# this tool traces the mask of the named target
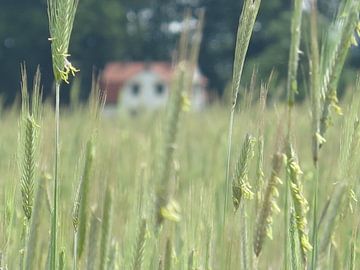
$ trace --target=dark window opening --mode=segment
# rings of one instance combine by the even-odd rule
[[[156,83],[155,90],[156,94],[158,95],[162,95],[165,91],[165,86],[163,84],[159,83],[157,85]]]
[[[135,96],[139,95],[140,91],[140,85],[136,83],[132,85],[131,88],[132,94]]]

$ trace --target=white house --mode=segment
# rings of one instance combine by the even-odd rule
[[[106,90],[107,96],[106,107],[108,109],[120,107],[120,109],[126,110],[130,112],[136,112],[142,108],[151,110],[159,108],[165,105],[169,95],[171,80],[174,73],[174,70],[170,63],[164,62],[114,62],[106,65],[101,78],[102,89]],[[206,105],[207,99],[207,95],[206,88],[207,80],[197,68],[194,75],[191,101],[191,105],[194,110],[200,110]]]

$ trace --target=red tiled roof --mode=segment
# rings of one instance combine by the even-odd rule
[[[109,62],[105,67],[101,77],[101,87],[106,93],[107,98],[106,99],[106,104],[116,104],[118,100],[119,91],[120,91],[125,82],[129,80],[136,75],[141,72],[145,70],[149,70],[157,74],[166,82],[170,82],[173,72],[173,68],[171,64],[167,62]],[[203,80],[206,85],[206,78],[203,78]]]
[[[145,70],[150,70],[156,73],[161,76],[164,81],[170,81],[172,73],[172,68],[170,64],[166,62],[152,62],[148,63],[144,62],[109,62],[105,67],[102,73],[101,84],[101,88],[106,91],[107,99],[106,103],[111,104],[117,103],[118,99],[118,95],[120,90],[124,83],[139,73]]]

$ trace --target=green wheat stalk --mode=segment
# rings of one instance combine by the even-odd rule
[[[88,211],[88,200],[90,180],[91,170],[92,172],[93,161],[95,153],[93,141],[92,139],[89,139],[86,145],[85,156],[85,162],[84,169],[79,189],[79,199],[78,204],[79,210],[78,208],[79,214],[78,219],[79,229],[77,255],[79,259],[80,259],[84,249],[87,229]]]
[[[35,259],[36,251],[36,245],[39,239],[39,227],[41,219],[41,205],[44,198],[45,190],[45,185],[51,178],[45,173],[43,173],[40,178],[37,186],[32,215],[31,226],[30,224],[29,237],[27,243],[25,262],[25,269],[28,270],[33,269]]]
[[[100,223],[98,218],[97,218],[95,214],[95,210],[91,210],[90,226],[89,233],[88,241],[87,258],[87,270],[91,270],[96,269],[98,256],[97,255],[98,251],[99,225]]]
[[[180,38],[179,61],[175,69],[175,74],[171,84],[171,88],[169,100],[167,105],[164,126],[164,133],[163,146],[160,150],[157,166],[156,174],[156,178],[158,182],[156,198],[156,224],[158,228],[161,225],[164,219],[163,213],[166,209],[167,205],[171,203],[169,191],[170,193],[171,181],[170,183],[171,164],[173,160],[174,148],[176,143],[179,121],[182,110],[186,110],[188,106],[187,93],[192,83],[194,74],[191,73],[196,65],[200,43],[198,38],[194,44],[190,47],[189,44],[189,31],[187,26]],[[202,25],[201,19],[197,27],[197,33],[202,26]]]
[[[194,264],[195,250],[193,249],[188,256],[188,260],[187,267],[188,270],[194,270]]]
[[[317,29],[318,25],[317,16],[317,0],[312,0],[311,3],[310,26],[311,30],[310,37],[311,40],[310,45],[310,70],[311,74],[310,79],[311,88],[312,126],[312,153],[315,175],[314,173],[313,190],[313,198],[312,202],[313,206],[312,242],[313,247],[311,261],[311,269],[315,270],[317,259],[317,244],[318,240],[317,231],[317,207],[318,196],[319,174],[318,158],[319,150],[319,146],[324,141],[320,134],[319,120],[320,118],[320,79],[319,72],[320,70],[319,65],[320,61]]]
[[[291,43],[289,57],[288,70],[287,87],[288,103],[290,115],[289,116],[289,123],[288,130],[291,131],[291,110],[295,103],[295,96],[298,92],[298,85],[297,80],[298,66],[300,49],[301,29],[302,15],[303,7],[302,9],[303,0],[293,0],[294,6],[292,17],[291,28]]]
[[[318,39],[317,24],[317,0],[312,0],[311,4],[312,4],[311,10],[310,21],[311,36],[310,51],[310,70],[311,74],[310,79],[311,87],[312,127],[312,149],[313,159],[315,166],[317,166],[318,158],[319,145],[323,142],[323,140],[320,134],[320,128],[319,124],[320,116],[320,101],[321,97],[320,93],[319,60],[320,62]]]
[[[256,196],[255,197],[255,209],[258,209],[259,203],[262,198],[262,191],[264,183],[264,168],[263,170],[264,164],[264,120],[266,104],[269,87],[272,77],[272,73],[267,84],[262,84],[260,89],[259,106],[259,122],[258,126],[257,147],[257,156],[256,171],[255,192]]]
[[[340,38],[335,40],[339,40],[330,54],[329,58],[329,62],[324,73],[321,88],[322,95],[325,95],[325,100],[323,105],[321,118],[320,121],[320,133],[323,138],[326,131],[330,124],[330,111],[332,107],[338,114],[342,114],[338,104],[337,91],[337,87],[340,75],[343,68],[349,50],[352,44],[356,43],[354,35],[355,30],[360,29],[358,24],[359,18],[360,4],[356,1],[349,0],[345,2],[344,10],[339,14],[339,18],[335,22],[335,26],[340,27],[339,34]]]
[[[288,144],[290,144],[292,129],[292,113],[295,102],[295,96],[298,92],[298,86],[297,79],[298,67],[300,48],[301,30],[302,14],[302,10],[303,0],[293,0],[294,5],[291,26],[291,43],[289,55],[287,87],[288,111],[288,137],[287,135]],[[288,207],[289,203],[288,193],[289,187],[288,175],[286,176],[285,187],[284,214],[284,227],[288,229],[289,213]],[[288,231],[289,230],[285,229],[284,244],[284,268],[287,269],[288,260],[287,252],[288,254]]]
[[[349,266],[349,270],[355,270],[356,268],[356,243],[355,239],[352,239],[350,242],[350,251]]]
[[[240,85],[244,63],[254,25],[257,15],[261,1],[262,0],[245,0],[242,11],[240,16],[238,29],[237,33],[235,53],[233,69],[232,90],[232,100],[229,123],[228,134],[228,145],[225,182],[225,197],[223,219],[224,226],[225,222],[225,216],[226,210],[228,206],[228,191],[230,184],[230,175],[231,151],[233,127],[235,111],[239,92],[240,90]]]
[[[65,268],[66,263],[65,256],[65,251],[66,250],[62,249],[59,254],[59,265],[58,269],[60,270],[64,270]]]
[[[113,200],[112,191],[109,184],[108,184],[106,188],[105,197],[103,207],[103,211],[101,229],[100,253],[100,264],[99,269],[102,270],[106,269],[108,257],[111,231],[112,213]]]
[[[141,270],[144,257],[145,248],[146,242],[146,236],[147,226],[146,221],[144,218],[141,223],[141,225],[134,250],[133,261],[131,269],[136,270]]]
[[[76,270],[77,268],[77,261],[78,257],[77,253],[78,247],[78,235],[79,217],[79,213],[81,198],[80,194],[81,182],[79,186],[77,189],[76,195],[73,206],[72,219],[74,235],[73,255],[73,269]]]
[[[171,270],[172,268],[172,243],[170,238],[168,238],[166,242],[165,252],[164,263],[164,270]]]
[[[50,258],[50,269],[53,270],[57,268],[56,264],[57,248],[57,234],[58,212],[58,205],[59,187],[58,172],[60,153],[60,126],[59,128],[60,116],[59,108],[60,102],[60,85],[62,81],[68,82],[69,73],[75,74],[78,70],[74,68],[67,58],[70,56],[68,52],[69,44],[78,2],[78,0],[47,0],[47,9],[48,13],[51,47],[53,70],[55,81],[56,109],[55,107],[55,148],[54,171],[54,183],[53,206],[51,225]]]
[[[170,185],[169,181],[171,165],[172,160],[174,152],[174,145],[176,141],[178,125],[180,115],[182,99],[181,94],[184,88],[185,84],[185,72],[186,67],[184,62],[179,64],[179,65],[176,71],[172,89],[173,89],[171,96],[170,95],[169,105],[167,109],[167,114],[165,122],[164,140],[164,146],[161,151],[159,159],[157,174],[158,181],[158,187],[156,199],[156,206],[157,210],[156,217],[156,222],[158,226],[162,223],[164,218],[161,210],[165,208],[169,201],[169,191]]]
[[[119,244],[115,241],[113,240],[111,243],[111,247],[110,249],[108,262],[106,270],[107,269],[119,270],[119,265],[120,261],[119,254]]]
[[[19,136],[20,150],[20,156],[19,165],[21,173],[20,183],[22,198],[22,205],[25,217],[24,224],[24,240],[23,261],[20,263],[27,269],[31,266],[27,265],[30,261],[28,255],[29,250],[28,249],[29,245],[28,244],[32,235],[29,233],[35,233],[30,230],[31,222],[35,222],[31,218],[33,213],[34,203],[35,182],[37,162],[37,150],[39,143],[39,128],[38,123],[40,122],[41,112],[41,107],[40,102],[41,98],[40,83],[40,73],[38,68],[34,78],[32,99],[30,100],[27,87],[27,78],[25,65],[21,65],[21,69],[22,79],[21,83],[22,101],[22,109],[20,119],[20,132]]]

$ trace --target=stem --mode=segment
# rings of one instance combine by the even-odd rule
[[[55,88],[56,92],[56,97],[55,120],[55,150],[54,173],[54,188],[53,205],[51,237],[51,247],[50,270],[56,270],[57,244],[57,226],[58,204],[58,187],[59,189],[58,180],[59,154],[59,125],[60,115],[59,110],[60,96],[59,91],[60,93],[60,82],[56,82]]]
[[[313,198],[313,225],[312,238],[313,248],[311,262],[311,268],[309,269],[315,270],[316,268],[317,258],[318,234],[317,236],[318,231],[317,222],[317,208],[318,192],[319,172],[319,168],[317,165],[315,168],[315,181],[314,186],[315,186]]]
[[[294,0],[294,7],[291,26],[291,44],[289,56],[288,70],[287,87],[288,109],[288,134],[287,143],[290,145],[292,133],[292,111],[295,101],[295,96],[297,92],[297,75],[299,56],[299,50],[301,35],[302,6],[303,0]],[[285,234],[284,239],[284,269],[288,269],[288,246],[289,210],[289,177],[289,173],[286,173],[285,191],[284,214],[284,230]]]
[[[29,231],[29,220],[26,218],[24,218],[23,229],[23,251],[20,256],[20,263],[19,268],[20,270],[24,270],[25,268],[25,262],[27,251],[27,246]]]
[[[73,269],[76,270],[77,268],[77,250],[78,238],[78,234],[76,229],[74,232],[74,239],[73,252],[74,260],[73,265]]]
[[[295,102],[295,96],[297,93],[297,75],[299,56],[299,51],[301,35],[301,31],[302,11],[303,0],[294,0],[294,7],[291,26],[291,44],[289,56],[288,70],[287,87],[287,93],[289,112],[289,124],[288,128],[289,134],[291,129],[291,113],[293,106]]]
[[[240,220],[241,226],[241,256],[242,260],[241,261],[242,265],[242,269],[250,269],[250,266],[248,254],[248,244],[247,225],[247,219],[246,204],[249,202],[245,201],[242,204],[240,218],[242,219]]]
[[[309,269],[315,270],[317,262],[317,247],[318,243],[317,228],[317,207],[318,193],[319,171],[318,157],[319,149],[319,141],[318,137],[319,131],[319,125],[320,97],[319,88],[320,90],[319,65],[319,56],[318,33],[317,29],[318,25],[317,14],[317,0],[312,0],[311,5],[310,24],[311,34],[311,53],[310,66],[311,74],[312,118],[312,133],[313,139],[312,144],[313,160],[315,175],[313,191],[313,213],[312,244],[313,246],[311,262],[311,268]]]
[[[233,129],[234,115],[236,103],[232,106],[232,107],[230,115],[229,125],[228,136],[228,144],[227,159],[226,176],[225,195],[225,200],[223,214],[223,228],[225,228],[225,224],[226,220],[225,218],[226,216],[226,212],[228,204],[228,195],[229,191],[228,190],[230,186],[230,181],[229,177],[230,167],[231,155],[232,133]]]
[[[319,146],[319,140],[318,135],[320,131],[320,87],[320,83],[319,71],[320,73],[319,62],[320,57],[319,54],[318,36],[317,25],[318,27],[317,18],[317,0],[312,0],[311,12],[310,16],[311,44],[311,54],[310,63],[311,77],[310,75],[311,83],[312,121],[312,150],[314,167],[317,167],[318,160]]]

